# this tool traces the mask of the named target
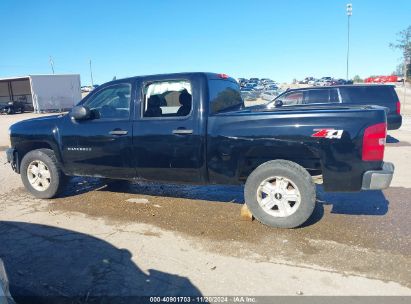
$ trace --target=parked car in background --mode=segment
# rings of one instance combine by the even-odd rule
[[[91,85],[89,86],[82,86],[81,88],[81,92],[83,93],[87,93],[92,91],[98,87],[100,85]]]
[[[271,80],[264,82],[265,87],[266,86],[273,85],[277,85],[277,82],[273,81],[274,80]]]
[[[279,87],[275,84],[268,84],[270,85],[266,85],[265,88],[267,90],[277,90],[278,88]]]
[[[353,84],[353,81],[352,80],[338,79],[334,79],[331,81],[331,85],[340,85]]]
[[[83,93],[87,92],[91,92],[92,91],[92,87],[90,86],[82,86],[81,89],[82,94]]]
[[[266,89],[264,85],[260,84],[258,85],[253,88],[255,91],[259,91],[260,92]]]
[[[311,81],[315,81],[314,77],[306,77],[306,78],[298,83],[303,84],[307,84]]]
[[[241,97],[246,101],[254,101],[258,99],[259,95],[259,93],[251,88],[242,87],[240,91]]]
[[[254,83],[258,83],[259,82],[259,78],[251,78],[250,77],[249,82]]]
[[[329,80],[329,82],[333,80],[332,77],[326,76],[328,77],[322,77],[321,80],[328,82]]]
[[[237,80],[240,86],[241,87],[245,86],[245,85],[248,81],[247,79],[243,78],[238,78]]]
[[[319,80],[313,78],[313,79],[310,80],[306,83],[310,85],[315,85],[315,83]]]
[[[281,100],[282,105],[286,106],[299,104],[303,105],[320,104],[328,104],[338,106],[342,104],[351,106],[354,105],[375,105],[385,107],[387,110],[387,115],[388,129],[399,129],[402,123],[402,117],[400,111],[400,102],[395,90],[394,85],[340,85],[342,86],[319,87],[310,88],[292,89],[280,95],[271,103],[267,105],[270,108],[275,106],[275,100]]]
[[[327,81],[323,80],[324,79],[321,79],[317,80],[314,84],[314,86],[325,86],[327,85]]]
[[[245,84],[245,88],[251,88],[252,89],[258,85],[258,84],[253,82],[249,82]]]
[[[3,114],[11,114],[20,113],[24,113],[25,109],[25,105],[23,102],[19,101],[10,101],[8,102],[0,108],[0,112]]]
[[[337,79],[336,81],[336,85],[341,85],[352,84],[352,81],[343,79]]]

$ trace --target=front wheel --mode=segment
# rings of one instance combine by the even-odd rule
[[[302,167],[294,162],[283,160],[273,160],[265,163],[256,168],[250,175],[247,180],[245,186],[245,199],[248,207],[255,218],[264,224],[272,227],[287,228],[293,228],[301,225],[306,222],[313,212],[315,206],[316,196],[315,186],[309,173]]]
[[[59,166],[53,151],[49,149],[39,149],[28,152],[23,158],[21,164],[20,172],[23,184],[28,191],[37,198],[52,198],[56,196],[65,184],[65,177]]]

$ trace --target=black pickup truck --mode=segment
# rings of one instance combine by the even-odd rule
[[[10,126],[10,147],[7,151],[7,157],[14,170],[19,173],[27,190],[38,198],[53,198],[62,189],[67,176],[90,176],[114,179],[139,179],[178,183],[205,184],[245,184],[245,201],[254,216],[264,224],[277,227],[295,227],[304,223],[312,214],[316,199],[315,181],[322,183],[325,191],[354,191],[388,188],[395,170],[392,164],[383,162],[386,133],[386,115],[384,109],[377,106],[330,106],[323,105],[283,107],[271,109],[264,107],[245,107],[236,81],[224,74],[202,73],[180,73],[137,77],[113,81],[98,87],[67,114],[26,120]]]

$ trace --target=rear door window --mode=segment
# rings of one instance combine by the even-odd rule
[[[174,117],[185,117],[190,115],[192,107],[192,91],[190,82],[187,80],[177,80],[175,81],[172,80],[168,81],[160,81],[149,84],[145,86],[144,90],[143,117],[157,118]]]

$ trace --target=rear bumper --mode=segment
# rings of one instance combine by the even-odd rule
[[[400,115],[388,115],[387,118],[388,130],[392,130],[399,129],[401,127],[402,123],[402,116]]]
[[[19,173],[19,169],[18,171],[19,165],[18,158],[17,156],[16,149],[12,148],[10,148],[6,150],[7,162],[9,162],[10,163],[13,170],[14,171],[18,173]]]
[[[366,171],[363,176],[362,185],[362,190],[380,190],[385,189],[389,187],[392,180],[393,175],[394,171],[394,165],[388,162],[384,162],[381,170]]]

